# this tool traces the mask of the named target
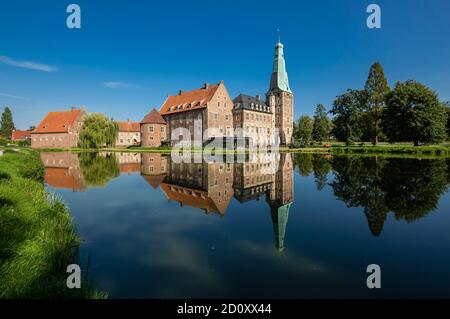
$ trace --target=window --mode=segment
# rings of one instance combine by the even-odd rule
[[[149,132],[153,132],[154,130],[153,129],[153,125],[150,125],[149,128]]]
[[[165,131],[165,127],[163,126],[161,126],[161,132],[164,132]]]
[[[120,143],[123,143],[123,139],[120,139]]]

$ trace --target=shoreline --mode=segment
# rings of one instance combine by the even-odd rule
[[[297,148],[279,148],[279,153],[289,153],[293,154],[302,153],[340,155],[382,156],[399,157],[422,157],[445,158],[450,158],[450,142],[435,145],[415,146],[406,143],[392,144],[381,144],[376,146],[368,145],[347,146],[340,144],[334,144],[330,147],[316,146]],[[171,154],[173,149],[168,147],[160,148],[133,147],[129,148],[109,147],[111,148],[91,149],[72,148],[70,149],[45,148],[39,149],[33,149],[39,152],[70,152],[74,153],[93,152],[135,153],[154,153]],[[208,150],[213,154],[253,154],[258,153],[258,150],[239,150],[215,149],[215,151]],[[17,146],[8,146],[6,147],[0,147],[0,149],[31,149]],[[191,153],[202,153],[209,149],[204,148],[202,149],[192,149]]]

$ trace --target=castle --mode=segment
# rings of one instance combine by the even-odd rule
[[[140,145],[144,147],[157,147],[163,144],[175,145],[179,140],[178,131],[188,132],[192,141],[199,143],[201,147],[206,142],[217,139],[244,139],[247,144],[258,145],[277,144],[288,147],[292,143],[293,125],[293,93],[290,89],[284,56],[283,45],[279,40],[275,47],[275,53],[270,84],[264,101],[260,96],[253,97],[242,93],[233,100],[230,96],[223,81],[216,84],[205,83],[201,88],[189,91],[181,91],[176,95],[168,96],[159,110],[153,109],[146,115],[140,123],[126,122],[118,122],[119,132],[116,145],[121,146]],[[85,112],[75,110],[63,112],[51,112],[38,126],[36,130],[32,132],[32,147],[39,148],[50,148],[54,147],[67,148],[76,147]]]

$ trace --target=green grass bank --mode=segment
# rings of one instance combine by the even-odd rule
[[[38,152],[23,149],[18,151],[5,150],[0,159],[0,298],[14,299],[33,298],[101,298],[106,296],[98,292],[87,282],[82,282],[81,289],[69,289],[66,285],[67,274],[66,269],[69,264],[78,264],[78,251],[80,240],[74,228],[69,211],[63,203],[45,190],[43,181],[44,169]]]

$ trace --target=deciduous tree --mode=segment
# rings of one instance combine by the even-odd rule
[[[318,104],[315,111],[314,118],[312,136],[313,140],[319,142],[328,141],[331,129],[331,122],[327,115],[327,112],[325,108],[322,104]]]
[[[117,138],[118,132],[118,125],[103,114],[93,113],[86,116],[84,120],[84,123],[79,136],[79,146],[82,148],[92,148],[97,149],[105,146],[108,147],[114,146]]]
[[[312,141],[313,121],[310,116],[304,115],[300,117],[300,118],[297,125],[296,140],[302,145],[308,145]]]
[[[436,93],[428,88],[424,85],[415,81],[410,80],[403,83],[398,82],[393,90],[386,95],[386,108],[383,114],[383,129],[390,142],[405,141],[413,141],[416,146],[422,143],[436,143],[442,141],[446,136],[446,126],[448,117],[444,106],[439,101]]]
[[[334,116],[332,134],[340,141],[350,143],[361,140],[364,126],[362,122],[363,114],[367,98],[365,90],[353,90],[349,89],[347,92],[337,97],[333,104],[331,112]]]

